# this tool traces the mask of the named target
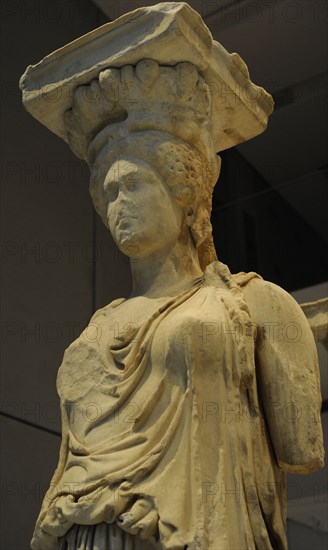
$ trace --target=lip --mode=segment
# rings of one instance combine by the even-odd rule
[[[136,216],[126,215],[118,215],[115,223],[115,227],[119,226],[121,222],[130,222],[130,220],[135,219],[136,219]]]

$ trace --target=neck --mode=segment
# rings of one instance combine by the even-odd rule
[[[173,246],[168,247],[164,250],[157,251],[146,257],[131,259],[131,268],[133,280],[133,289],[131,297],[139,296],[156,297],[173,296],[186,289],[191,285],[194,280],[203,276],[203,272],[200,267],[197,252],[193,244],[189,240],[188,244],[179,241]]]

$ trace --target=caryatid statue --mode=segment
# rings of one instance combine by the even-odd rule
[[[21,80],[25,109],[69,144],[76,155],[88,162],[91,172],[90,190],[94,205],[121,251],[132,259],[133,290],[130,297],[117,299],[94,314],[87,329],[67,348],[57,377],[62,409],[62,443],[58,466],[45,497],[32,540],[33,550],[125,550],[129,549],[202,550],[286,550],[285,472],[309,473],[323,467],[319,382],[316,349],[311,330],[299,306],[285,291],[254,273],[233,274],[217,259],[212,239],[210,219],[212,191],[219,175],[220,161],[217,153],[263,132],[273,107],[272,97],[250,81],[247,67],[237,54],[229,54],[212,36],[199,15],[185,3],[169,2],[133,11],[71,43],[28,68]],[[82,415],[88,403],[96,404],[98,413],[93,420]],[[288,337],[285,326],[297,328],[298,338]],[[126,329],[115,335],[110,328],[115,323]]]

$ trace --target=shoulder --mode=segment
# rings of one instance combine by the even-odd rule
[[[250,303],[261,301],[263,306],[277,307],[286,302],[297,305],[297,302],[293,299],[289,293],[279,286],[274,283],[265,280],[254,272],[250,273],[239,273],[233,276],[236,281],[242,289],[245,295]]]
[[[302,333],[305,338],[313,339],[309,324],[300,306],[288,292],[274,283],[265,280],[255,272],[231,274],[229,268],[221,262],[217,261],[209,265],[205,273],[205,281],[208,285],[216,287],[222,287],[231,291],[233,295],[237,297],[241,293],[246,304],[253,324],[260,328],[272,328],[279,327],[280,331],[287,330],[291,333],[294,331],[299,335]]]
[[[258,277],[247,280],[245,284],[241,284],[242,290],[252,318],[255,323],[260,326],[267,322],[286,323],[296,323],[300,327],[305,327],[306,331],[309,330],[308,322],[300,306],[288,292],[274,283],[264,280]]]
[[[115,299],[107,305],[95,311],[91,318],[89,322],[89,326],[111,315],[112,311],[121,304],[127,300],[124,298],[117,298],[119,299]]]

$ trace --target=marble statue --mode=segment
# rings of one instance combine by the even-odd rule
[[[91,174],[90,189],[93,203],[120,250],[132,260],[133,288],[130,298],[119,298],[95,313],[85,331],[66,349],[57,382],[62,408],[62,443],[58,466],[45,497],[32,541],[33,550],[120,550],[135,549],[196,550],[286,549],[285,472],[309,473],[323,467],[320,409],[321,403],[316,348],[309,325],[299,306],[285,291],[254,273],[233,274],[216,258],[210,222],[212,192],[220,171],[218,152],[262,133],[273,107],[272,97],[250,81],[247,67],[237,54],[230,54],[213,38],[199,15],[185,3],[169,2],[133,11],[71,43],[27,69],[20,82],[26,110],[67,142],[76,155],[89,163]]]

